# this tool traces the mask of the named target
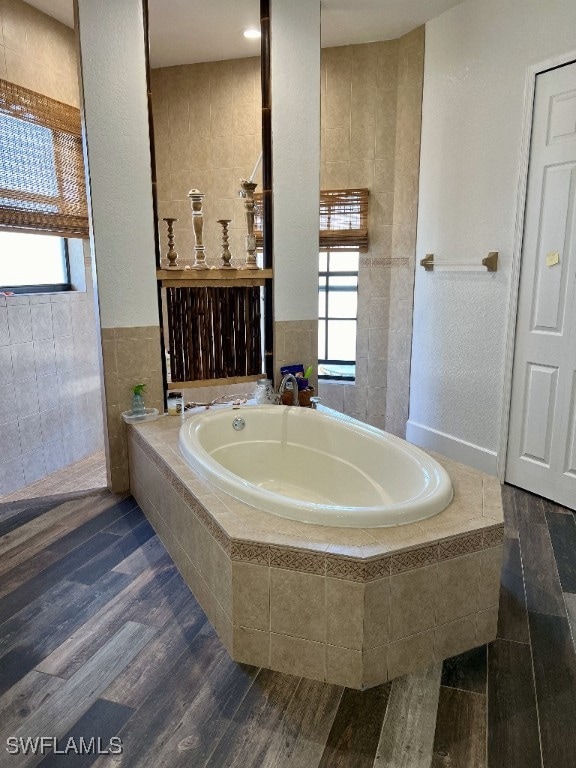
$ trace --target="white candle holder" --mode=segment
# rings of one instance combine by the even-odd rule
[[[240,181],[244,203],[247,227],[248,232],[245,238],[246,250],[246,259],[245,264],[240,268],[247,270],[259,270],[256,260],[256,238],[254,232],[255,205],[254,200],[254,194],[257,184],[251,181],[242,179]]]
[[[194,253],[195,251],[195,262],[190,268],[196,270],[206,270],[212,268],[206,263],[205,252],[205,247],[203,243],[203,200],[205,195],[195,188],[187,194],[191,201],[193,225],[195,240]]]

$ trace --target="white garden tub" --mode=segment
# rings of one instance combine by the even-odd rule
[[[382,527],[410,523],[427,518],[444,510],[452,500],[452,487],[448,474],[436,461],[415,446],[380,430],[336,414],[295,407],[271,405],[207,411],[193,416],[182,425],[179,438],[180,450],[191,467],[221,490],[254,507],[279,516],[308,523],[345,527]]]

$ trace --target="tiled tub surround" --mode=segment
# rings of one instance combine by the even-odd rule
[[[234,660],[356,688],[366,688],[413,671],[492,640],[496,635],[503,526],[500,486],[495,479],[436,455],[450,473],[455,492],[454,502],[442,513],[423,522],[387,529],[340,529],[297,523],[259,511],[219,491],[198,476],[182,461],[177,445],[180,419],[165,417],[155,422],[128,428],[131,488]]]
[[[108,488],[117,493],[127,490],[129,486],[127,442],[126,426],[122,419],[122,412],[131,409],[133,386],[140,383],[145,384],[144,398],[146,407],[158,409],[161,414],[164,410],[163,383],[161,365],[160,331],[158,326],[143,326],[139,327],[101,328],[104,385],[106,404],[106,434],[105,447],[107,458]]]
[[[73,291],[62,293],[27,295],[0,298],[0,498],[103,448],[103,422],[96,324],[91,289],[85,292]]]

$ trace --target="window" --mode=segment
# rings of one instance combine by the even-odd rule
[[[359,248],[354,249],[320,252],[319,265],[319,342],[318,347],[319,367],[318,372],[320,378],[336,378],[344,380],[354,380],[355,375]]]
[[[31,233],[0,231],[0,290],[17,293],[50,292],[70,290],[70,283],[67,241],[61,237]]]
[[[33,232],[47,232],[64,236],[86,236],[88,232],[88,221],[82,146],[80,113],[77,109],[6,81],[0,79],[0,229]]]
[[[326,190],[320,192],[319,221],[319,317],[318,372],[319,378],[347,380],[355,380],[358,289],[358,274],[360,253],[368,248],[368,210],[369,190],[365,188],[360,189]],[[262,195],[256,194],[255,198],[255,231],[258,245],[262,245]]]
[[[319,378],[331,379],[354,380],[356,364],[356,342],[358,291],[358,273],[360,252],[368,247],[368,189],[363,189],[321,191],[320,199],[319,313]]]

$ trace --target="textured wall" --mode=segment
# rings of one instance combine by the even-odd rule
[[[142,11],[141,0],[125,0],[121,3],[105,0],[96,3],[79,0],[79,35],[81,50],[85,125],[89,170],[93,236],[102,328],[158,325],[154,247],[151,175]]]
[[[216,220],[223,218],[232,219],[229,230],[233,263],[240,264],[245,262],[244,237],[246,230],[243,200],[238,197],[239,180],[250,176],[261,150],[260,107],[260,58],[247,58],[235,60],[153,69],[151,82],[157,169],[161,248],[163,256],[167,249],[166,226],[163,217],[175,217],[179,219],[175,224],[176,247],[182,263],[190,263],[194,258],[191,208],[187,193],[194,187],[206,194],[204,202],[204,239],[208,263],[220,264],[221,242],[221,229]],[[260,170],[255,180],[261,184]]]
[[[1,0],[0,5],[0,78],[4,79],[71,105],[78,106],[79,101],[75,38],[74,31],[47,15],[39,11],[21,0]]]
[[[91,234],[95,257],[103,349],[103,366],[107,419],[106,449],[109,488],[119,492],[129,488],[125,425],[120,418],[122,409],[129,410],[129,388],[138,383],[148,384],[146,403],[148,407],[163,408],[155,254],[143,16],[141,0],[101,0],[96,4],[88,0],[78,0],[78,18],[84,115],[91,199]]]
[[[467,441],[481,453],[498,451],[502,399],[504,353],[510,285],[510,269],[516,210],[525,79],[528,66],[576,48],[573,31],[576,26],[576,5],[570,0],[555,0],[552,8],[535,0],[468,0],[427,24],[417,258],[433,251],[440,258],[480,259],[493,249],[501,252],[497,275],[416,272],[410,411],[410,422],[444,434],[447,441]]]
[[[320,0],[293,0],[289,3],[279,0],[272,0],[270,9],[271,37],[272,151],[273,173],[273,239],[275,280],[274,285],[274,321],[318,320],[317,273],[319,214],[320,116]],[[297,39],[297,53],[293,44]]]

